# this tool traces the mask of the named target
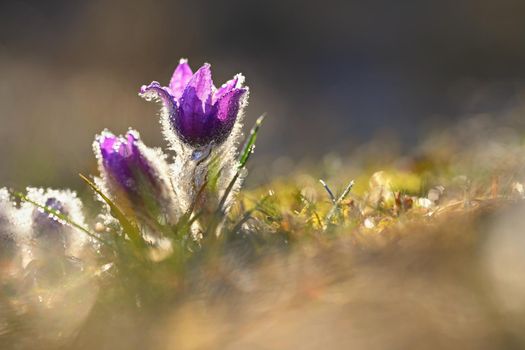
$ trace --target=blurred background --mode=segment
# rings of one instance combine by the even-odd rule
[[[372,138],[395,138],[405,150],[418,143],[428,131],[443,128],[476,114],[500,115],[524,103],[525,59],[525,2],[520,0],[409,1],[285,1],[281,0],[251,1],[158,0],[154,1],[122,0],[107,1],[9,0],[0,3],[0,184],[20,188],[31,185],[81,188],[77,173],[97,173],[91,147],[94,134],[106,128],[121,134],[129,127],[139,129],[147,145],[164,146],[157,119],[158,106],[136,96],[140,86],[153,80],[167,83],[179,57],[188,57],[194,69],[206,62],[212,63],[215,83],[219,85],[239,71],[244,73],[251,90],[250,103],[246,111],[246,123],[249,127],[258,116],[266,111],[268,118],[258,142],[257,160],[318,159],[328,152],[344,156]]]

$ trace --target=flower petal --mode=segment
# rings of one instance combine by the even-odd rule
[[[177,100],[181,97],[186,86],[187,86],[193,75],[193,73],[186,59],[181,59],[173,74],[169,84],[169,88],[170,88],[172,96]]]
[[[197,143],[202,133],[202,124],[205,118],[202,102],[197,96],[196,90],[193,88],[187,88],[184,93],[179,103],[179,107],[176,113],[170,114],[170,121],[172,126],[177,130],[180,137],[187,142],[191,144]]]
[[[97,140],[97,141],[99,145],[102,157],[105,158],[114,151],[114,147],[116,142],[117,142],[117,137],[108,131],[104,131]]]
[[[197,106],[197,100],[199,100],[201,105],[200,109],[206,113],[211,106],[211,98],[213,82],[212,83],[211,69],[209,64],[204,64],[193,76],[187,85],[180,100],[186,100],[187,104],[192,105],[192,110],[195,110]]]
[[[143,85],[139,92],[139,96],[140,96],[148,101],[157,100],[161,102],[170,114],[175,113],[177,106],[177,102],[172,95],[168,88],[161,86],[158,82],[154,81],[148,85]]]
[[[182,96],[179,102],[179,106],[176,113],[171,113],[171,122],[185,141],[191,144],[200,143],[203,135],[206,133],[205,126],[210,118],[212,111],[211,96],[212,98],[212,84],[210,65],[205,64],[195,73],[186,87]]]
[[[244,76],[241,74],[237,74],[234,78],[228,81],[221,86],[214,94],[212,102],[214,104],[225,95],[235,88],[240,88],[242,84],[244,81]]]
[[[206,143],[212,142],[212,140],[219,144],[225,140],[229,135],[237,119],[240,107],[240,103],[243,96],[247,91],[245,88],[241,89],[235,88],[222,96],[214,105],[210,118],[207,119],[205,126]]]
[[[240,89],[236,88],[228,92],[217,101],[215,105],[216,113],[216,118],[223,123],[234,123],[238,114],[240,106],[240,101],[243,96],[247,91],[246,87]]]
[[[157,187],[157,181],[155,172],[145,157],[141,152],[139,147],[139,143],[141,143],[139,134],[137,131],[130,129],[127,133],[125,137],[125,144],[127,148],[127,151],[126,155],[128,159],[128,163],[131,168],[138,167],[139,173],[134,175],[145,177],[143,180],[148,179],[151,183],[152,187]]]

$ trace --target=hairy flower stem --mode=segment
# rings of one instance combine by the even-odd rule
[[[197,198],[197,194],[207,181],[208,175],[208,161],[213,148],[213,144],[211,143],[203,147],[198,148],[193,151],[191,155],[191,160],[193,169],[192,184],[192,201],[200,200]]]

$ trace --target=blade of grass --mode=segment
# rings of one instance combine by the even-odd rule
[[[348,195],[353,187],[355,182],[353,181],[355,180],[351,180],[350,182],[345,189],[339,198],[338,197],[337,203],[341,203]]]
[[[235,184],[240,175],[240,168],[235,174],[225,191],[219,203],[218,208],[218,212],[224,212],[224,207],[229,194],[233,188],[233,187]]]
[[[108,246],[111,246],[111,244],[90,231],[86,228],[79,224],[73,221],[67,216],[63,214],[59,211],[54,209],[38,203],[30,199],[23,194],[19,192],[12,192],[12,194],[22,200],[32,204],[37,207],[43,210],[47,213],[57,217],[65,222],[81,231],[90,237]]]
[[[325,181],[321,179],[319,179],[320,184],[321,183],[328,194],[332,203],[334,204],[336,203],[336,199],[333,193]]]
[[[78,174],[88,185],[94,191],[107,203],[110,208],[111,214],[113,216],[118,220],[122,227],[124,231],[135,245],[140,248],[144,248],[146,245],[138,228],[136,224],[130,221],[125,215],[120,208],[107,197],[92,181],[82,174]]]
[[[254,150],[255,144],[259,130],[265,118],[265,114],[262,114],[256,121],[250,132],[249,136],[243,147],[239,161],[239,168],[242,169],[246,164]]]
[[[334,204],[329,212],[325,218],[325,225],[328,226],[331,221],[333,217],[339,209],[341,202],[347,197],[351,190],[354,185],[354,180],[351,180],[350,182],[345,189],[338,199],[334,202]]]
[[[242,169],[245,167],[253,152],[258,133],[263,121],[264,121],[265,116],[263,113],[256,121],[250,132],[249,137],[243,147],[239,160],[238,169],[230,182],[227,187],[219,203],[218,212],[224,212],[224,206],[229,195],[241,173]]]

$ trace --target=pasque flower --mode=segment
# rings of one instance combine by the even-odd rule
[[[33,216],[33,225],[38,229],[37,234],[39,235],[43,234],[43,231],[52,231],[60,229],[64,224],[59,218],[51,214],[47,213],[43,210],[39,208],[35,210]],[[48,197],[43,204],[45,206],[48,208],[67,216],[69,214],[65,208],[63,203],[55,197]]]
[[[105,130],[96,140],[95,145],[101,156],[99,159],[103,168],[111,178],[114,181],[120,186],[122,190],[132,196],[138,195],[140,183],[148,185],[153,189],[158,186],[156,182],[156,177],[147,161],[140,151],[138,145],[139,137],[137,133],[130,131],[123,137],[118,137]]]
[[[247,87],[242,86],[244,78],[240,73],[217,89],[213,84],[210,65],[206,64],[193,73],[186,59],[181,59],[172,76],[168,86],[162,86],[154,80],[151,84],[142,86],[139,94],[147,100],[156,99],[161,101],[167,112],[167,123],[170,130],[175,132],[183,142],[194,147],[205,146],[212,142],[219,144],[223,142],[231,132],[240,112],[248,91]]]
[[[102,177],[101,186],[105,188],[112,199],[125,207],[129,207],[142,214],[156,217],[161,214],[167,214],[171,210],[173,190],[170,184],[165,156],[160,150],[152,149],[145,146],[140,139],[139,133],[130,129],[125,136],[117,136],[106,130],[97,136],[93,146],[99,162],[99,169]]]
[[[86,235],[57,216],[33,205],[32,203],[27,202],[23,202],[19,215],[20,218],[25,217],[31,221],[31,229],[32,233],[31,238],[41,250],[51,249],[53,251],[75,256],[79,253],[82,247],[89,239]],[[82,211],[82,203],[75,192],[67,190],[59,190],[35,188],[30,188],[27,188],[27,198],[67,217],[72,221],[82,226],[85,226],[85,220]]]

